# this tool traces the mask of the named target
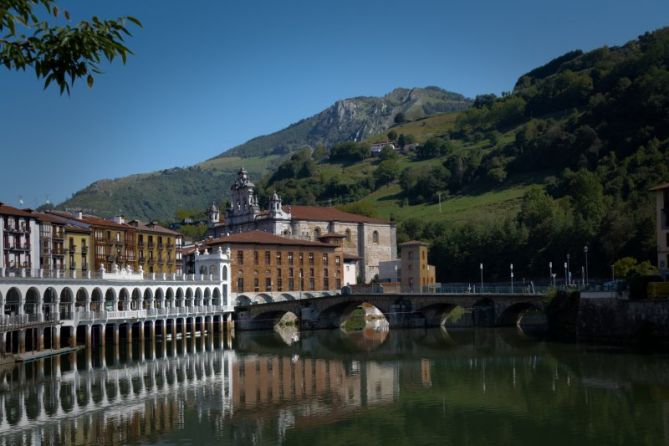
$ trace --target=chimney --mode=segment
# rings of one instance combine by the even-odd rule
[[[83,217],[83,212],[81,210],[77,210],[79,211],[76,211],[75,215],[76,219],[81,220]]]
[[[115,223],[120,224],[124,224],[125,222],[124,216],[120,215],[118,216],[113,217],[112,221]]]

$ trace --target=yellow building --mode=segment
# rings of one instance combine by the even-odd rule
[[[400,282],[402,291],[417,292],[425,291],[425,288],[436,283],[435,267],[428,264],[428,244],[420,241],[409,241],[399,245],[401,249],[401,263]]]
[[[91,251],[92,242],[90,229],[82,226],[67,225],[65,228],[65,262],[67,271],[80,271],[84,274],[93,270],[92,256]]]
[[[180,240],[181,234],[159,225],[155,222],[145,224],[138,220],[134,220],[127,223],[136,229],[135,242],[135,251],[137,254],[137,268],[141,267],[145,273],[163,273],[167,274],[180,273],[180,268],[177,267],[177,249],[181,244]]]

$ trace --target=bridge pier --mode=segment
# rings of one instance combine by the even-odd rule
[[[25,353],[25,339],[26,331],[22,329],[23,330],[19,330],[18,337],[18,353],[20,354]]]

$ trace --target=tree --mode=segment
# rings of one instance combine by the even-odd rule
[[[374,179],[377,185],[380,186],[388,183],[395,180],[399,176],[400,170],[398,163],[394,160],[385,160],[380,163],[377,168],[374,172]]]
[[[392,130],[388,132],[387,136],[390,141],[396,141],[398,136],[397,133],[393,130]]]
[[[379,159],[382,161],[393,160],[395,160],[399,158],[397,151],[387,144],[386,146],[384,146],[379,155]]]
[[[94,75],[102,73],[98,64],[105,59],[110,62],[119,56],[125,64],[127,56],[133,53],[124,44],[125,37],[132,36],[125,24],[129,22],[141,27],[141,23],[135,17],[127,16],[112,20],[104,20],[94,17],[89,21],[82,21],[73,26],[69,24],[59,25],[54,23],[62,18],[68,23],[70,19],[69,11],[58,9],[55,0],[3,0],[0,10],[0,61],[7,69],[24,71],[28,67],[33,68],[37,77],[44,80],[45,89],[53,82],[59,86],[61,94],[69,91],[77,79],[85,78],[89,87],[93,87]],[[39,9],[45,9],[46,16]]]

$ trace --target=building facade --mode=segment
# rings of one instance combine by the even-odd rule
[[[249,231],[206,240],[204,244],[184,254],[184,265],[197,265],[197,259],[201,252],[213,251],[219,248],[230,252],[231,270],[230,281],[233,293],[241,294],[248,293],[285,293],[294,294],[315,291],[338,291],[343,286],[344,274],[344,254],[340,237],[324,235],[319,241],[313,241],[287,238],[260,231]]]
[[[396,228],[394,223],[384,220],[345,212],[333,207],[303,206],[284,206],[280,198],[275,192],[270,200],[268,210],[261,210],[255,191],[255,186],[242,168],[231,188],[231,199],[222,222],[217,206],[213,205],[208,209],[209,223],[208,236],[215,238],[231,234],[253,231],[259,231],[294,239],[316,241],[324,234],[336,234],[343,237],[343,250],[348,256],[357,258],[357,273],[364,282],[369,282],[378,275],[379,262],[395,259],[397,255],[396,248]]]
[[[422,292],[427,287],[435,284],[436,280],[435,273],[435,267],[428,264],[428,244],[420,241],[411,241],[400,244],[401,252],[400,275],[400,284],[402,292]]]
[[[137,220],[134,220],[127,223],[136,230],[135,239],[135,251],[137,255],[136,269],[141,267],[144,272],[152,273],[169,274],[179,273],[181,269],[176,267],[182,262],[176,253],[181,251],[176,246],[181,244],[181,236],[179,233],[163,227],[154,222],[145,224]]]
[[[40,231],[38,222],[33,215],[29,212],[22,210],[0,203],[0,267],[11,273],[17,273],[22,269],[28,270],[39,269],[40,251]]]
[[[669,183],[665,183],[652,188],[651,191],[655,193],[656,201],[656,229],[657,251],[657,264],[661,274],[665,277],[669,275]]]

